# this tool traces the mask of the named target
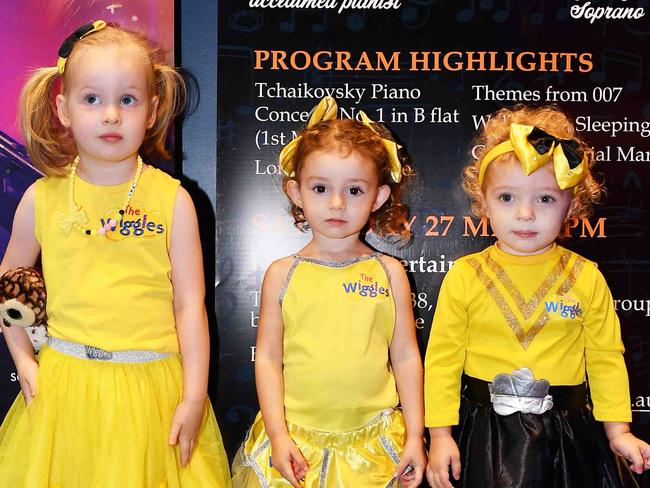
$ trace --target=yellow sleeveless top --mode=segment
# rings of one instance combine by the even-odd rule
[[[356,429],[365,425],[385,409],[395,407],[399,401],[394,377],[389,360],[389,350],[395,323],[395,307],[387,271],[378,252],[370,255],[339,263],[296,256],[280,296],[284,326],[284,352],[283,363],[285,417],[288,422],[321,431],[342,432]]]
[[[179,182],[158,169],[149,166],[143,172],[132,199],[115,231],[109,231],[106,236],[88,237],[73,228],[67,236],[62,229],[60,219],[68,210],[68,182],[66,177],[47,176],[37,181],[35,189],[35,236],[41,247],[43,273],[47,290],[48,331],[51,336],[111,351],[139,349],[178,353],[172,297],[171,266],[168,252],[174,205]],[[85,211],[89,220],[85,227],[100,228],[107,215],[113,215],[124,203],[131,181],[119,185],[103,186],[91,184],[77,177],[75,183],[75,200]]]

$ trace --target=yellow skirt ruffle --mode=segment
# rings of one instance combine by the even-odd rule
[[[393,479],[393,473],[401,455],[406,433],[401,410],[393,410],[390,414],[381,416],[365,427],[352,431],[340,433],[321,432],[287,423],[289,434],[303,454],[309,466],[303,485],[306,488],[386,488],[398,485]],[[292,487],[271,464],[271,443],[266,433],[261,414],[259,412],[243,443],[235,457],[232,468],[234,488],[245,488]]]
[[[190,462],[187,467],[180,467],[180,447],[167,445],[173,415],[182,395],[182,371],[179,357],[174,355],[164,359],[142,363],[113,363],[83,359],[66,355],[45,346],[41,352],[37,396],[26,408],[22,393],[18,395],[0,428],[0,487],[61,488],[115,488],[230,487],[228,465],[220,434],[210,402],[206,402],[200,433]]]

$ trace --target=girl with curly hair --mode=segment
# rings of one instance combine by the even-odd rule
[[[283,149],[279,163],[285,175],[285,191],[290,200],[296,225],[313,233],[311,241],[296,254],[274,262],[267,271],[263,282],[255,365],[257,389],[261,410],[234,462],[233,485],[237,487],[280,486],[386,488],[400,480],[407,487],[419,486],[426,463],[423,442],[422,364],[416,343],[409,284],[403,267],[397,260],[374,251],[359,239],[361,231],[368,228],[378,235],[406,235],[406,208],[401,202],[401,187],[405,173],[398,153],[399,148],[386,129],[362,115],[362,121],[336,119],[337,107],[333,99],[325,98],[313,111],[306,130]]]
[[[641,473],[650,467],[650,446],[630,433],[631,410],[629,389],[619,325],[610,291],[596,264],[555,243],[569,216],[587,216],[604,189],[592,176],[593,151],[581,140],[567,116],[555,107],[519,107],[497,111],[485,126],[477,142],[482,148],[477,160],[464,169],[463,186],[473,200],[473,212],[488,219],[498,242],[484,250],[458,259],[442,283],[425,359],[425,423],[432,437],[426,476],[433,487],[578,487],[592,488],[638,486],[631,472]]]

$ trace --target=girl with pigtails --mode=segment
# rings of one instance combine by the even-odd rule
[[[172,68],[158,62],[156,51],[143,35],[100,20],[79,27],[61,46],[56,66],[36,70],[23,88],[20,111],[23,131],[31,161],[46,175],[28,188],[16,211],[11,237],[0,267],[0,274],[11,268],[33,265],[40,254],[47,291],[48,341],[36,358],[24,329],[3,326],[3,333],[19,374],[21,391],[0,428],[0,487],[230,487],[229,471],[217,423],[207,395],[209,340],[204,299],[203,267],[196,214],[191,199],[176,179],[145,163],[144,158],[167,154],[164,144],[169,125],[183,108],[186,90],[182,77]]]

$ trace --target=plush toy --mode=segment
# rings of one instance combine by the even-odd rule
[[[18,326],[26,329],[35,350],[38,351],[47,340],[46,317],[46,291],[43,279],[39,272],[32,268],[26,267],[18,267],[7,271],[0,279],[0,316],[6,327]]]

